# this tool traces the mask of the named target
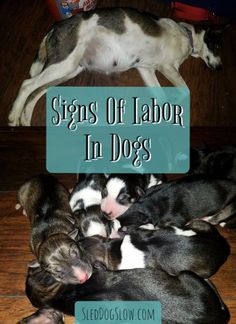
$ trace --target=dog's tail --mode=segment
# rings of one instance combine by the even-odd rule
[[[52,30],[43,38],[43,39],[40,45],[38,52],[34,61],[30,69],[30,76],[33,77],[39,74],[43,69],[47,60],[47,53],[46,44],[48,37],[50,37]]]

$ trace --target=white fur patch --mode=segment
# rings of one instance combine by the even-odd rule
[[[122,188],[124,188],[126,185],[124,181],[118,178],[112,178],[107,182],[106,187],[108,192],[108,196],[114,199],[116,199],[118,196]],[[105,198],[107,198],[106,196]]]
[[[145,255],[143,251],[139,250],[136,248],[134,246],[131,242],[130,235],[126,235],[123,240],[121,247],[121,262],[119,266],[118,265],[118,270],[132,269],[137,268],[145,268]]]
[[[153,224],[147,224],[139,226],[139,228],[151,230],[155,230],[155,228]]]
[[[18,202],[15,206],[15,209],[18,210],[22,207],[21,206]]]
[[[117,219],[113,219],[115,220],[112,220],[113,224],[112,230],[110,235],[109,238],[120,238],[120,235],[118,233],[119,228],[121,227],[120,223]]]
[[[104,224],[103,224],[95,221],[92,221],[91,220],[90,225],[87,231],[86,236],[90,236],[99,235],[104,237],[108,237],[107,236],[106,230]]]
[[[74,193],[71,198],[69,204],[70,202],[70,204],[72,211],[76,211],[74,210],[78,209],[76,202],[79,200],[83,200],[84,206],[84,208],[86,208],[93,205],[100,204],[101,202],[101,192],[97,190],[95,190],[90,187],[86,187],[86,188]]]
[[[148,186],[148,188],[149,188],[158,184],[161,184],[162,182],[163,181],[158,181],[157,183],[157,179],[152,175],[154,174],[151,174],[150,179]]]
[[[222,222],[218,224],[222,227],[225,227],[226,223],[227,222]]]
[[[183,230],[179,228],[173,226],[173,227],[175,230],[175,234],[177,235],[184,236],[188,236],[188,237],[196,235],[196,232],[195,232],[191,230]]]

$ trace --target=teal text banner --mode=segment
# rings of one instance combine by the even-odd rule
[[[160,302],[156,301],[101,301],[93,302],[85,301],[80,301],[75,304],[75,323],[78,324],[161,324],[161,307]]]
[[[140,173],[186,173],[189,168],[189,134],[190,112],[190,101],[188,88],[177,88],[171,87],[167,88],[153,87],[51,87],[47,93],[47,132],[46,159],[48,171],[54,173]]]

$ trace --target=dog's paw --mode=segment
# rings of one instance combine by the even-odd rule
[[[20,116],[13,111],[11,111],[8,117],[8,125],[11,126],[19,126],[20,124]]]

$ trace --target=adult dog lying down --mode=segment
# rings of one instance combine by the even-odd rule
[[[179,23],[167,18],[159,19],[147,14],[142,14],[133,9],[123,8],[115,8],[111,9],[103,9],[82,13],[55,24],[40,44],[38,54],[30,69],[30,78],[23,82],[9,115],[9,125],[15,126],[19,125],[30,126],[35,104],[46,91],[49,86],[57,85],[76,76],[84,70],[97,71],[106,74],[125,71],[131,68],[136,68],[144,82],[148,86],[160,86],[155,74],[155,70],[159,70],[174,86],[187,86],[179,72],[180,65],[190,56],[201,58],[211,69],[218,69],[221,65],[221,60],[219,54],[220,31],[206,30],[198,30],[192,25],[184,23]]]
[[[58,282],[48,273],[39,267],[33,269],[29,268],[26,286],[26,292],[32,304],[36,307],[41,308],[40,311],[25,319],[20,323],[28,323],[33,324],[39,318],[43,324],[46,318],[50,318],[49,324],[63,323],[63,315],[59,313],[62,312],[70,315],[74,315],[74,305],[76,301],[123,300],[156,300],[160,301],[162,308],[162,324],[197,324],[201,323],[208,324],[221,324],[228,323],[229,319],[229,312],[217,293],[210,283],[190,272],[183,272],[177,277],[171,276],[159,269],[139,269],[114,272],[110,271],[98,271],[94,272],[90,279],[82,285],[64,285]]]

